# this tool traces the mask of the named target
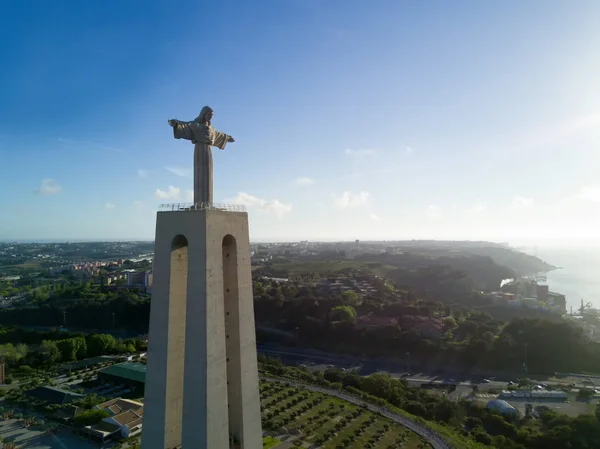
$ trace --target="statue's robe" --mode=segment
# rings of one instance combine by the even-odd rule
[[[204,206],[211,206],[213,202],[213,163],[211,145],[224,150],[230,136],[216,130],[211,125],[205,125],[196,121],[185,122],[174,120],[175,124],[173,127],[174,137],[178,139],[183,139],[190,140],[195,144],[194,157],[194,204],[200,206],[205,202]]]

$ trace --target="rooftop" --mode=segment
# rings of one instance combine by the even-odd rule
[[[92,358],[86,359],[75,362],[62,364],[60,368],[70,370],[82,368],[96,364],[107,362],[115,359],[115,356],[100,356]]]
[[[143,406],[143,403],[136,401],[125,399],[120,398],[116,398],[97,405],[96,407],[100,409],[109,411],[113,415],[117,415],[124,412],[131,410],[136,410]]]
[[[140,409],[134,410],[130,410],[119,414],[112,417],[116,422],[123,426],[133,427],[137,425],[142,421],[143,415],[143,407],[138,408]]]
[[[102,437],[105,437],[112,434],[116,432],[120,429],[120,426],[112,423],[109,423],[104,421],[100,421],[100,422],[93,426],[86,426],[86,428],[90,433],[98,435]]]
[[[126,379],[136,381],[141,383],[145,383],[146,371],[146,365],[142,364],[129,362],[124,363],[116,364],[109,367],[105,368],[100,371],[101,374],[109,375]]]
[[[84,395],[50,386],[43,386],[30,390],[25,393],[28,396],[34,397],[44,401],[50,404],[54,404],[63,405],[84,397]]]

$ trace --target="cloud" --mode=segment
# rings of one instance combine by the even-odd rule
[[[307,186],[312,185],[316,182],[311,178],[307,177],[297,177],[295,181],[298,186]]]
[[[425,211],[426,216],[430,218],[439,218],[442,216],[440,207],[436,205],[432,204],[428,205]]]
[[[227,200],[228,203],[239,204],[243,205],[249,208],[257,208],[267,213],[269,213],[281,218],[287,213],[291,212],[292,208],[292,205],[283,203],[276,199],[267,200],[265,199],[259,198],[244,192],[239,192],[234,198]]]
[[[334,205],[339,209],[346,209],[359,207],[367,203],[370,196],[368,192],[362,191],[355,194],[348,191],[344,191],[340,196],[333,194]]]
[[[148,175],[148,171],[144,169],[138,169],[137,172],[139,178],[146,178]]]
[[[410,155],[414,152],[414,148],[410,146],[406,145],[404,149],[404,154],[406,155]]]
[[[41,181],[41,187],[35,192],[41,195],[51,195],[58,194],[62,190],[61,186],[53,179],[47,178]]]
[[[105,209],[115,209],[116,207],[116,205],[112,203],[106,203],[105,205]]]
[[[371,155],[375,153],[375,149],[347,149],[344,151],[346,155],[352,156],[365,155]]]
[[[487,203],[483,202],[479,202],[481,203],[476,203],[474,204],[470,207],[466,209],[466,212],[472,214],[481,213],[487,209]]]
[[[183,191],[178,187],[168,186],[167,190],[155,189],[155,196],[157,199],[182,200],[190,202],[194,201],[193,200],[193,190],[187,190]]]
[[[170,172],[178,176],[188,178],[192,178],[193,176],[193,170],[194,169],[190,168],[172,167],[166,166],[165,169]]]
[[[525,197],[521,196],[517,196],[513,198],[512,205],[515,207],[520,207],[525,208],[533,206],[534,202],[533,198]]]
[[[591,202],[600,203],[600,186],[588,186],[583,188],[582,188],[577,197],[582,200]]]
[[[369,219],[373,221],[378,221],[376,222],[380,221],[380,217],[374,213],[372,213],[369,215]]]
[[[181,197],[181,189],[177,187],[172,186],[168,186],[167,190],[156,189],[155,193],[155,197],[158,199],[173,199],[173,200],[182,198]]]

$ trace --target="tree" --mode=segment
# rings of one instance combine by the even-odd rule
[[[456,329],[457,325],[455,318],[449,316],[442,319],[442,323],[445,331]]]
[[[43,340],[40,346],[40,352],[43,356],[45,361],[49,364],[53,364],[60,361],[61,353],[55,341],[47,340]]]
[[[331,319],[334,321],[341,321],[350,323],[355,321],[357,313],[355,309],[351,306],[346,305],[342,306],[333,307],[330,312]]]
[[[42,286],[32,290],[30,293],[31,299],[35,302],[40,303],[45,301],[49,299],[49,287],[47,286]]]
[[[343,302],[351,306],[357,306],[361,304],[362,302],[361,296],[357,293],[353,291],[344,291],[341,295]]]
[[[117,345],[117,341],[112,335],[108,334],[94,334],[87,338],[87,342],[88,356],[93,357],[102,355],[109,354],[115,351]]]
[[[87,352],[87,346],[85,338],[81,337],[76,337],[74,338],[66,339],[57,341],[56,344],[61,354],[61,359],[64,361],[73,361],[84,358]]]
[[[6,343],[8,344],[0,345],[0,358],[4,360],[7,364],[15,364],[27,356],[28,350],[27,345],[23,344],[14,345],[10,343]]]
[[[87,354],[87,345],[86,341],[84,337],[76,337],[75,339],[74,337],[75,343],[75,350],[77,360],[85,358]]]
[[[110,415],[106,410],[91,409],[83,412],[77,415],[74,419],[76,424],[80,426],[90,426],[95,424],[102,420]]]

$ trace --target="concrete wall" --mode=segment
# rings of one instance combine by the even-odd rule
[[[181,235],[171,233],[167,223],[163,222],[158,214],[155,244],[155,270],[154,274],[156,281],[152,297],[150,318],[148,358],[145,391],[144,431],[142,437],[142,444],[145,449],[171,449],[181,444],[183,392],[183,384],[185,348],[186,308],[188,277],[189,248],[187,239]]]
[[[143,449],[170,449],[180,444],[185,448],[202,449],[228,449],[230,430],[245,449],[261,449],[262,441],[250,258],[250,252],[247,214],[214,210],[196,211],[158,212],[154,269],[154,289],[152,298],[143,438]],[[172,249],[171,244],[176,236],[188,244],[179,249]],[[163,283],[170,284],[166,278],[177,279],[177,285],[165,290]],[[179,272],[185,251],[186,276]]]
[[[223,239],[222,253],[223,257],[223,280],[225,315],[226,347],[230,430],[241,443],[243,449],[262,448],[262,436],[259,442],[255,435],[262,435],[260,416],[260,400],[258,388],[258,369],[257,365],[253,300],[250,257],[249,238],[237,239],[230,234]]]

